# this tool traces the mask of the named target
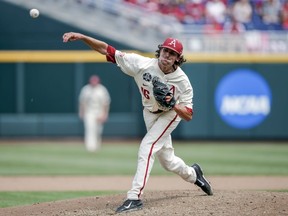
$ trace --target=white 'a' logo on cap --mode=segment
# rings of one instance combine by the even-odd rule
[[[173,45],[173,47],[176,47],[176,40],[174,38],[169,44],[169,45]]]

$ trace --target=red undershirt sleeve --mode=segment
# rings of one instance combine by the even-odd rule
[[[113,47],[109,45],[108,44],[107,51],[106,60],[109,62],[116,63],[115,55],[116,49]]]

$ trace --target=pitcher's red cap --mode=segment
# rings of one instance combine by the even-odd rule
[[[167,38],[164,42],[161,47],[168,48],[174,51],[180,55],[182,55],[183,50],[183,46],[181,42],[177,39],[173,38]]]

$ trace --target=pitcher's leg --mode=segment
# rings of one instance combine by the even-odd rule
[[[132,183],[132,188],[127,193],[127,198],[132,200],[139,199],[147,182],[152,168],[154,163],[154,155],[155,151],[159,148],[155,147],[156,143],[145,141],[148,139],[146,135],[141,143],[138,154],[138,157],[137,170]]]
[[[170,119],[165,118],[165,119],[158,118],[155,122],[148,127],[146,122],[146,124],[148,131],[141,143],[138,154],[138,161],[137,170],[132,184],[132,188],[127,194],[127,199],[139,199],[144,190],[145,185],[148,180],[150,173],[154,163],[154,154],[160,150],[167,141],[171,133],[180,122],[176,120],[178,115],[173,115]],[[153,115],[155,114],[150,114]]]
[[[157,156],[162,167],[167,170],[179,175],[181,178],[188,182],[193,183],[196,181],[196,173],[194,169],[190,166],[186,165],[186,163],[180,158],[174,155],[174,149],[171,144],[170,146],[165,145],[161,150],[157,152]]]
[[[167,142],[161,150],[157,152],[157,154],[160,164],[167,170],[175,173],[179,175],[183,179],[188,182],[193,183],[199,187],[208,195],[213,195],[213,191],[211,186],[209,182],[205,177],[203,171],[199,165],[195,163],[191,166],[186,165],[184,161],[180,158],[176,156],[175,156],[173,147],[171,142]]]

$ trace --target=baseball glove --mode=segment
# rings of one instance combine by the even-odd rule
[[[176,103],[175,99],[173,95],[170,91],[168,85],[160,81],[158,77],[154,77],[152,81],[153,87],[153,94],[158,104],[166,110],[168,109],[168,110],[172,109],[175,105]],[[170,101],[168,98],[166,97],[170,97]]]

